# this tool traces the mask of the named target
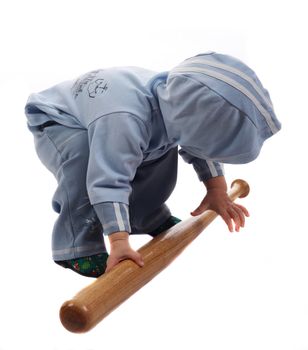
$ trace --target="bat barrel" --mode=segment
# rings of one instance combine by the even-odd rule
[[[62,306],[60,310],[60,318],[63,325],[66,329],[72,332],[77,333],[85,332],[92,328],[91,325],[93,323],[91,320],[91,314],[89,314],[89,311],[86,306],[81,304],[76,300],[72,299],[71,301],[66,301]]]
[[[60,310],[60,319],[64,327],[71,332],[80,333],[89,331],[92,328],[123,302],[152,279],[165,268],[217,217],[217,214],[213,211],[209,210],[204,213],[196,217],[191,217],[183,221],[162,233],[153,239],[138,250],[142,256],[144,261],[144,266],[140,267],[131,260],[125,260],[116,265],[112,270],[96,279],[94,282],[80,291],[74,298],[64,303]],[[243,180],[235,180],[231,186],[229,197],[233,200],[247,196],[249,192],[249,185]]]

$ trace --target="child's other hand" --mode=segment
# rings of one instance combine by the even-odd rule
[[[142,267],[144,264],[141,254],[137,252],[130,247],[128,237],[128,233],[120,232],[118,233],[114,233],[109,236],[110,244],[110,254],[107,261],[107,265],[106,272],[110,271],[113,267],[117,265],[120,261],[124,260],[129,259],[133,260],[136,264]]]
[[[235,230],[239,233],[240,227],[244,227],[245,223],[245,216],[248,217],[249,215],[248,210],[243,206],[232,202],[228,196],[226,191],[221,189],[208,189],[207,194],[202,201],[198,208],[191,212],[191,216],[196,216],[202,213],[207,210],[212,210],[221,216],[227,225],[230,232],[233,232],[233,228],[235,224]]]

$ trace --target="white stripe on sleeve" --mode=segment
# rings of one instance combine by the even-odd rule
[[[115,202],[116,203],[113,203],[114,208],[117,221],[119,227],[119,231],[125,231],[125,227],[122,216],[119,203]]]
[[[208,166],[212,176],[214,177],[218,176],[218,173],[216,168],[213,162],[208,160],[206,160],[206,162]]]

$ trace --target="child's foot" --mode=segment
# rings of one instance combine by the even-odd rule
[[[154,237],[170,228],[180,222],[182,221],[178,218],[173,216],[170,216],[164,223],[154,230],[149,233],[147,233],[153,237]]]
[[[100,254],[84,257],[73,259],[61,261],[57,261],[55,262],[65,268],[68,268],[81,275],[88,277],[98,277],[104,273],[106,268],[106,264],[108,257],[108,253],[105,252]]]

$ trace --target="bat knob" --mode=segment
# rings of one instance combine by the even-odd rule
[[[78,333],[86,332],[90,328],[89,315],[88,309],[83,305],[78,305],[75,300],[65,301],[60,310],[60,318],[61,322],[66,329],[71,332]]]
[[[247,182],[241,179],[237,179],[232,182],[231,187],[232,188],[238,187],[240,192],[239,198],[243,198],[247,196],[249,194],[250,190],[250,188]]]

